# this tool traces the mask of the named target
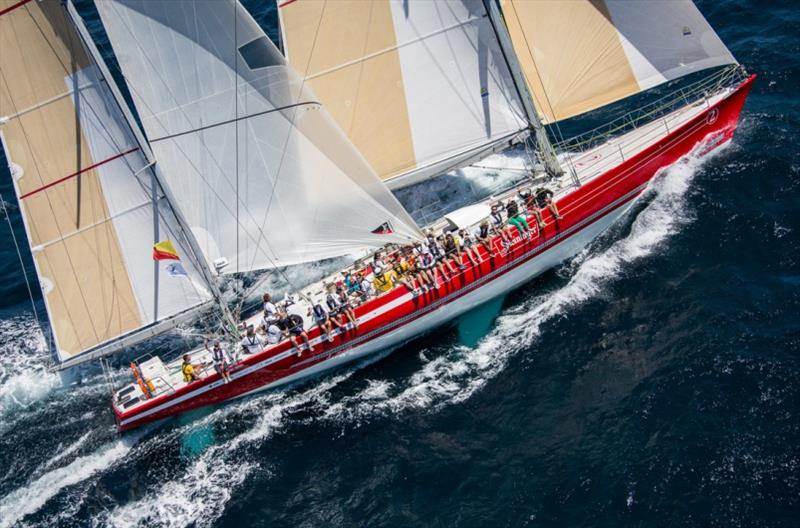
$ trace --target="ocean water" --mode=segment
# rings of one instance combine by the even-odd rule
[[[115,433],[103,374],[96,365],[62,374],[48,372],[49,357],[38,329],[7,225],[0,230],[0,526],[272,526],[743,526],[800,526],[800,121],[797,88],[800,84],[800,10],[794,3],[730,0],[697,3],[738,59],[759,76],[744,111],[740,128],[732,144],[705,160],[691,158],[663,172],[628,215],[575,259],[443,328],[371,363],[335,372],[311,383],[201,411],[123,435]],[[469,190],[480,192],[509,176],[470,171],[461,176]],[[266,30],[275,32],[274,4],[246,1]],[[0,182],[18,238],[23,234],[7,172]],[[403,198],[414,206],[432,192],[445,202],[458,199],[444,188],[435,186]],[[520,157],[513,153],[489,159],[491,166],[517,166]],[[293,270],[296,280],[321,274],[319,266]],[[116,374],[124,375],[125,356],[115,363]],[[153,351],[170,343],[149,344]]]

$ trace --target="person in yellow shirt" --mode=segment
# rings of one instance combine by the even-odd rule
[[[191,364],[191,357],[188,353],[183,356],[183,361],[181,369],[183,374],[184,382],[190,383],[199,379],[196,369],[200,367]]]
[[[386,270],[380,274],[376,274],[373,279],[373,285],[376,290],[380,293],[384,293],[390,291],[394,286],[394,282],[396,278],[394,272],[390,270]]]

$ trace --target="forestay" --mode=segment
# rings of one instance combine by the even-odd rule
[[[239,272],[319,260],[390,242],[404,242],[419,236],[417,226],[325,111],[307,85],[296,75],[246,10],[233,0],[174,2],[163,0],[112,1],[96,3],[161,171],[210,264],[222,258],[229,262],[222,272]]]
[[[577,0],[566,2],[555,0],[501,0],[502,9],[514,47],[536,105],[545,122],[553,122],[581,114],[666,82],[708,68],[737,62],[691,0],[652,1],[600,0]]]
[[[96,64],[89,58],[60,0],[20,3],[13,0],[0,0],[0,116],[9,120],[0,130],[52,328],[57,354],[62,362],[75,363],[109,351],[123,338],[129,341],[161,320],[173,319],[210,300],[210,295],[185,249],[171,209],[157,190],[154,212],[153,174]],[[172,240],[180,260],[153,261],[153,244],[161,240]]]
[[[279,14],[285,53],[290,63],[304,77],[337,122],[382,178],[392,187],[400,187],[463,165],[521,137],[519,133],[528,127],[519,98],[482,0],[375,0],[368,2],[357,0],[278,0]]]

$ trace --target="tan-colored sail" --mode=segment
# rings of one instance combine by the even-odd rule
[[[666,2],[629,2],[617,0],[501,0],[501,7],[517,56],[538,110],[546,123],[552,122],[579,115],[665,82],[702,69],[736,62],[690,0],[677,0]]]
[[[309,1],[296,1],[281,8],[281,16],[292,65],[310,84],[329,112],[377,172],[385,178],[414,169],[416,164],[394,27],[389,3],[385,1],[340,0],[335,2]],[[394,104],[385,104],[389,98]]]
[[[152,243],[157,235],[174,236],[176,223],[167,204],[160,207],[158,223],[154,218],[150,174],[143,171],[147,163],[95,64],[88,55],[61,0],[28,1],[0,0],[0,114],[7,122],[0,127],[33,257],[42,288],[59,360],[75,362],[77,355],[209,300],[207,291],[193,281],[197,269],[183,259],[181,273],[165,276],[166,266],[151,260]]]
[[[527,126],[516,91],[481,0],[441,0],[437,2],[393,0],[292,0],[278,2],[285,52],[290,63],[302,76],[342,129],[379,175],[392,186],[401,186],[418,180],[408,174],[451,165],[475,152],[499,141],[506,141]]]
[[[65,358],[141,326],[141,318],[123,262],[118,241],[112,227],[96,171],[89,170],[58,184],[53,183],[100,161],[91,158],[76,117],[71,90],[64,79],[89,63],[75,32],[67,24],[60,2],[54,1],[30,2],[0,16],[0,69],[3,75],[0,90],[0,114],[13,117],[2,129],[11,159],[23,172],[16,182],[37,266],[45,283],[45,296],[59,351]],[[12,0],[1,0],[0,11],[17,3]]]

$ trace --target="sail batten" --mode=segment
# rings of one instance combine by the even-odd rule
[[[352,0],[329,2],[318,0],[278,3],[284,49],[290,62],[309,84],[343,130],[380,176],[394,189],[420,180],[419,174],[428,174],[424,167],[448,165],[443,160],[459,158],[469,159],[468,152],[478,150],[527,128],[528,123],[482,0],[449,0],[436,2],[397,0],[376,0],[368,3]]]
[[[182,257],[188,252],[180,242],[170,204],[150,188],[152,169],[109,89],[109,84],[83,44],[62,3],[57,0],[23,3],[11,8],[7,0],[1,0],[0,11],[0,115],[8,116],[0,131],[4,151],[12,169],[12,179],[42,291],[59,361],[73,363],[85,360],[85,352],[113,343],[180,313],[186,313],[210,301],[207,286],[189,258],[176,263],[154,263],[150,253],[158,235],[175,238]]]
[[[208,264],[226,273],[270,268],[334,257],[391,242],[402,242],[419,237],[419,231],[413,221],[331,119],[307,84],[301,80],[243,7],[233,0],[186,2],[115,0],[99,3],[98,10],[116,54],[164,180]],[[372,232],[387,221],[394,227],[389,234]]]
[[[512,42],[536,106],[546,124],[583,114],[658,85],[701,70],[737,62],[691,0],[629,2],[622,0],[577,0],[566,2],[555,0],[501,0],[501,6]]]

